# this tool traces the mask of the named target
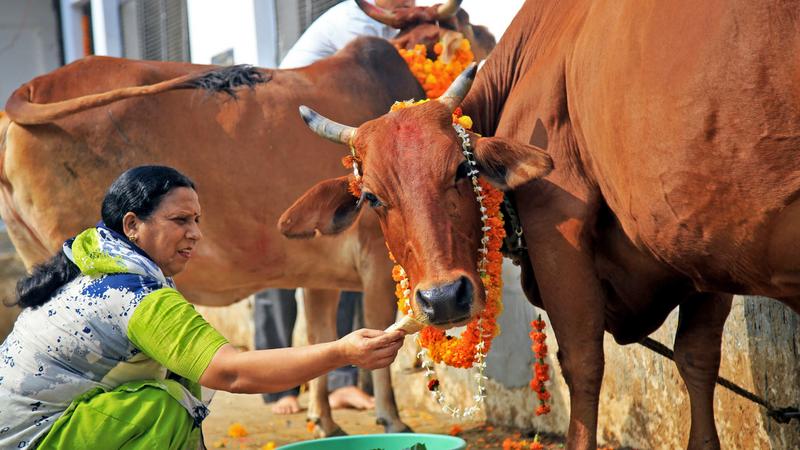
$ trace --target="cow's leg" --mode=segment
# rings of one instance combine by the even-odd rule
[[[397,308],[394,299],[394,283],[391,277],[391,266],[387,264],[376,265],[364,276],[364,310],[366,327],[376,329],[385,329],[395,321]],[[372,371],[376,409],[376,419],[378,424],[383,425],[387,433],[413,431],[400,418],[393,391],[390,371],[389,367]]]
[[[571,194],[547,182],[527,186],[518,198],[532,199],[528,204],[518,206],[527,239],[530,258],[543,304],[546,309],[558,343],[558,357],[570,394],[570,420],[567,437],[567,449],[595,449],[599,396],[604,368],[603,339],[604,329],[604,296],[595,271],[591,251],[591,230],[595,221],[596,202],[589,193]]]
[[[303,288],[303,303],[307,323],[306,327],[309,344],[333,341],[337,339],[336,318],[339,296],[339,290],[315,289]],[[313,434],[317,437],[326,437],[347,434],[334,422],[328,399],[327,374],[310,381],[308,415],[308,420],[314,423]]]
[[[680,305],[678,327],[674,347],[674,358],[680,374],[688,390],[691,408],[691,427],[688,448],[694,450],[699,449],[708,450],[721,448],[714,420],[713,401],[715,384],[718,374],[721,355],[721,343],[724,324],[731,308],[732,295],[709,293],[697,293]]]

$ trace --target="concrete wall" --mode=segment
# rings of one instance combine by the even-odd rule
[[[48,72],[58,67],[61,59],[58,36],[57,13],[51,0],[3,0],[0,15],[0,110],[12,92],[22,84],[37,76]]]

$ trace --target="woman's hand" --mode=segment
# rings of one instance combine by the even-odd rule
[[[377,369],[385,367],[393,362],[399,350],[402,346],[405,333],[401,330],[393,331],[388,333],[379,330],[365,329],[360,329],[349,334],[337,341],[341,351],[348,363],[367,369]]]

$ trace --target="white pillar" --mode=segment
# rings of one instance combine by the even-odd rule
[[[94,47],[94,53],[98,55],[115,56],[122,57],[122,42],[120,26],[119,7],[119,0],[91,0],[92,27],[92,31]]]
[[[69,63],[83,57],[83,37],[81,21],[81,6],[82,2],[74,0],[60,0],[61,25],[64,56],[64,62]]]
[[[254,0],[254,12],[258,61],[258,66],[263,67],[274,68],[278,66],[277,43],[278,38],[277,33],[277,18],[275,0]]]

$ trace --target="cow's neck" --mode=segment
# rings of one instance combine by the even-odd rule
[[[477,75],[472,87],[462,103],[462,110],[474,120],[473,130],[485,136],[493,136],[497,130],[507,98],[529,71],[538,69],[549,61],[559,62],[558,54],[564,55],[566,35],[579,29],[588,9],[587,2],[580,0],[558,2],[529,0],[522,7]]]

